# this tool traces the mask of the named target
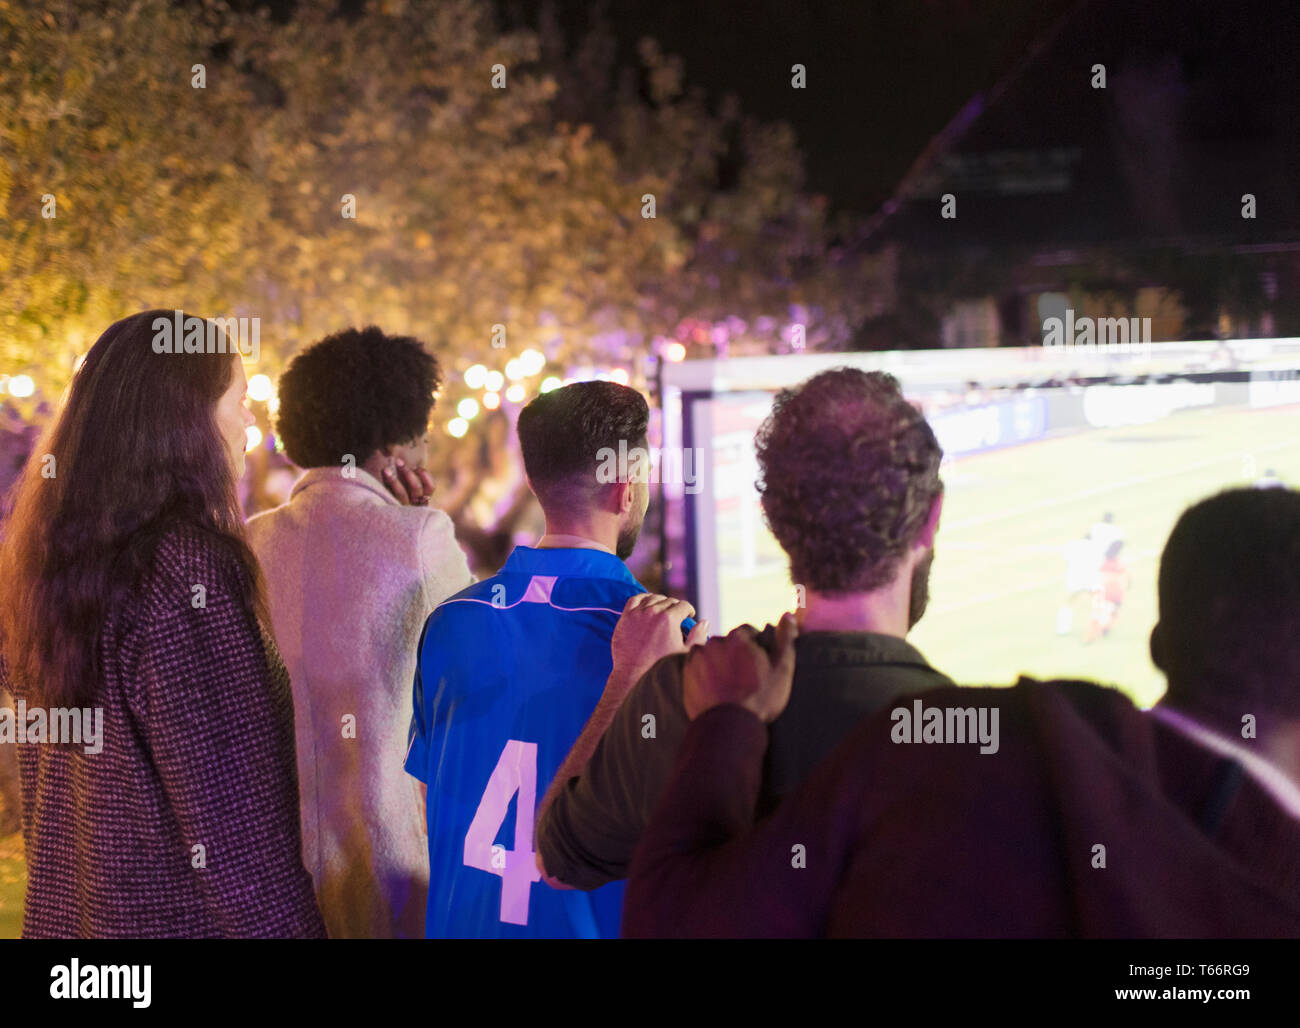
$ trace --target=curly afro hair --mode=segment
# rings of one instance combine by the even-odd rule
[[[821,593],[872,591],[893,580],[900,560],[919,535],[942,488],[938,473],[943,452],[924,416],[902,397],[897,380],[889,374],[841,367],[818,374],[801,385],[781,392],[756,436],[760,491],[765,520],[790,560],[791,581]]]
[[[441,377],[438,362],[414,337],[388,336],[374,325],[360,330],[350,329],[326,337],[295,356],[279,380],[280,406],[276,425],[289,458],[302,469],[340,465],[349,453],[360,464],[382,447],[406,443],[425,434]]]

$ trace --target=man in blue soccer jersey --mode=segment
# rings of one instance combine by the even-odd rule
[[[420,640],[407,771],[426,784],[430,874],[426,930],[428,937],[618,937],[623,882],[588,892],[552,888],[542,881],[533,851],[536,805],[600,699],[612,670],[611,640],[625,604],[646,591],[623,563],[633,549],[649,504],[646,400],[635,390],[609,382],[576,383],[537,397],[519,414],[518,431],[527,478],[546,515],[546,533],[535,547],[516,547],[499,573],[452,596],[431,613]],[[708,626],[693,624],[690,604],[661,597],[632,604],[640,625],[668,616],[689,633],[680,648],[704,639]],[[620,652],[637,648],[630,639]]]

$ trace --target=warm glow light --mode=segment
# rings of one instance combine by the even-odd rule
[[[457,407],[457,411],[461,418],[468,420],[476,416],[479,411],[479,404],[474,398],[464,398],[459,403]]]
[[[462,418],[458,417],[453,419],[448,423],[447,428],[448,433],[454,437],[459,438],[464,436],[468,429],[468,421]]]
[[[540,388],[540,393],[547,393],[553,390],[561,387],[562,383],[558,377],[553,376],[549,376],[542,381]]]
[[[505,396],[507,400],[513,403],[521,403],[525,396],[525,389],[521,384],[516,384],[509,387],[506,392]]]
[[[251,400],[262,402],[268,401],[272,394],[272,383],[267,375],[258,373],[248,380],[248,395]]]
[[[518,359],[512,359],[505,365],[505,376],[512,381],[517,380],[525,375],[521,361]]]
[[[268,410],[271,415],[275,415],[279,412],[280,404],[278,394],[273,393],[267,402]]]
[[[685,359],[686,353],[686,349],[684,345],[675,341],[668,344],[665,348],[665,355],[666,359],[672,362],[679,362]]]
[[[629,376],[626,370],[619,368],[610,373],[609,380],[614,382],[623,386],[627,386],[629,382]]]
[[[465,372],[464,379],[467,386],[472,389],[477,389],[482,387],[489,373],[483,364],[474,364]]]
[[[24,374],[20,374],[9,379],[8,386],[8,390],[11,395],[17,398],[23,398],[31,396],[34,392],[35,387],[34,380],[29,376]]]
[[[257,425],[249,425],[246,430],[246,452],[255,448],[263,441],[263,434]]]
[[[501,395],[497,392],[491,391],[484,394],[482,402],[483,407],[488,410],[495,410],[499,408],[501,401]]]
[[[493,371],[487,372],[483,384],[488,391],[498,392],[504,387],[504,376],[498,371]]]
[[[540,352],[531,348],[524,351],[518,359],[525,376],[531,376],[537,374],[545,367],[546,357]]]

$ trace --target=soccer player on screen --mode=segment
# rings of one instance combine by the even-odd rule
[[[537,397],[519,414],[518,431],[527,479],[546,515],[546,533],[535,547],[516,546],[499,573],[452,596],[430,614],[419,645],[407,771],[426,784],[430,878],[426,922],[427,937],[532,938],[618,937],[623,883],[590,892],[556,889],[543,881],[533,851],[535,806],[602,696],[614,662],[610,644],[625,607],[640,624],[641,604],[673,619],[677,646],[703,640],[708,626],[694,624],[689,603],[649,596],[624,563],[634,547],[649,503],[648,477],[632,466],[639,456],[612,475],[602,474],[608,453],[646,454],[647,403],[638,392],[610,382],[580,382]]]
[[[1058,635],[1069,635],[1072,628],[1074,610],[1081,596],[1092,600],[1102,586],[1102,566],[1107,553],[1114,544],[1123,540],[1124,531],[1115,525],[1113,512],[1105,512],[1100,520],[1094,523],[1084,537],[1066,544],[1063,554],[1067,563],[1065,598],[1057,614],[1056,629]],[[1086,629],[1085,640],[1090,642]]]
[[[1113,627],[1130,582],[1129,568],[1118,559],[1123,545],[1122,540],[1115,540],[1110,544],[1100,569],[1100,582],[1093,596],[1092,618],[1085,634],[1085,643],[1107,635]]]
[[[1074,540],[1064,546],[1064,556],[1067,563],[1064,601],[1058,610],[1056,628],[1058,635],[1067,635],[1071,632],[1074,610],[1080,597],[1091,597],[1100,582],[1101,549],[1090,533]]]

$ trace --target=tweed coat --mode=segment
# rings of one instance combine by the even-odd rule
[[[226,544],[195,528],[180,527],[166,532],[140,585],[109,616],[100,640],[101,674],[92,703],[103,709],[102,749],[28,742],[18,745],[28,881],[22,933],[27,938],[126,937],[324,937],[324,926],[301,855],[292,701],[287,674],[273,643],[242,600],[243,570]],[[12,684],[16,700],[35,700],[19,683]]]

